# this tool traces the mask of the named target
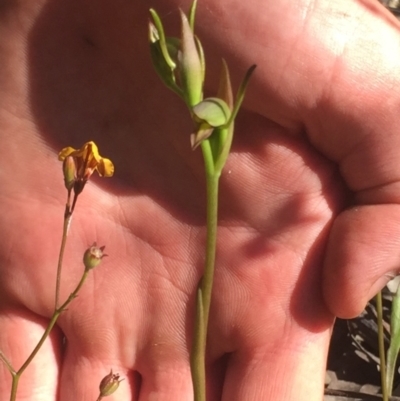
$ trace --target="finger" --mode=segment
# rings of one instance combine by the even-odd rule
[[[193,389],[191,377],[188,352],[184,346],[178,346],[173,343],[169,343],[160,338],[160,341],[155,341],[146,346],[142,351],[138,361],[138,369],[141,374],[142,380],[139,401],[145,401],[150,400],[154,401],[175,400],[193,400]]]
[[[330,335],[330,331],[328,330],[323,333],[302,335],[301,332],[291,338],[297,338],[297,344],[283,344],[273,348],[269,345],[255,349],[247,349],[236,352],[232,356],[227,371],[222,400],[227,401],[243,401],[276,400],[295,401],[299,400],[320,401],[323,395],[323,387],[327,353]]]
[[[15,370],[19,370],[38,343],[44,332],[47,324],[46,320],[38,317],[29,312],[15,309],[9,309],[0,311],[0,349],[12,365]],[[56,400],[60,355],[60,335],[56,328],[55,330],[45,342],[35,357],[23,373],[19,382],[17,393],[18,400],[27,400],[31,401],[40,400]],[[11,376],[4,363],[0,362],[0,401],[5,401],[10,399],[11,384]]]
[[[361,312],[368,300],[374,296],[400,269],[400,205],[391,204],[387,205],[376,205],[355,207],[342,213],[336,220],[333,226],[327,250],[323,283],[326,302],[333,313],[342,318],[351,318],[356,316]]]
[[[60,401],[67,401],[76,394],[85,399],[97,399],[99,392],[99,384],[102,378],[112,370],[120,375],[122,381],[110,400],[127,400],[138,401],[150,400],[154,401],[170,399],[175,400],[189,400],[193,398],[191,375],[187,351],[180,350],[161,342],[154,342],[143,350],[136,364],[138,370],[134,371],[121,365],[119,359],[105,356],[107,350],[99,351],[95,354],[86,352],[81,349],[70,344],[67,347],[62,373],[62,377],[60,389]]]
[[[66,326],[65,332],[70,339],[67,344],[62,373],[60,392],[60,401],[69,401],[71,397],[71,391],[85,399],[97,399],[99,391],[99,382],[111,369],[125,379],[113,395],[113,400],[152,400],[179,399],[189,400],[192,395],[191,378],[189,364],[189,357],[183,335],[175,335],[181,331],[174,326],[174,330],[166,329],[162,318],[155,313],[153,318],[157,323],[157,327],[148,334],[141,332],[149,326],[149,322],[144,322],[138,326],[142,329],[137,334],[134,329],[128,333],[127,330],[130,323],[125,322],[119,330],[108,322],[99,328],[94,327],[90,319],[80,323],[74,322],[72,327],[70,321],[66,320],[62,323]],[[95,319],[99,319],[101,312],[97,312]]]
[[[96,400],[100,394],[100,381],[111,372],[119,375],[121,382],[116,390],[107,400],[128,400],[136,401],[139,385],[138,377],[135,373],[123,366],[118,359],[110,357],[103,357],[107,350],[100,351],[95,355],[82,352],[79,347],[75,347],[68,343],[62,370],[60,389],[60,401],[67,401],[77,398],[86,400]]]

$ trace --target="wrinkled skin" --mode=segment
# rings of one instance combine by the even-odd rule
[[[205,231],[205,183],[200,150],[190,151],[189,136],[192,127],[187,111],[176,96],[164,88],[150,65],[147,42],[148,3],[143,1],[39,0],[25,2],[3,1],[0,8],[0,278],[0,347],[17,368],[36,344],[54,308],[54,284],[66,194],[57,153],[64,146],[79,147],[88,140],[95,140],[102,154],[115,162],[117,174],[111,179],[92,179],[79,198],[66,251],[62,281],[62,300],[68,296],[81,276],[83,251],[96,240],[110,255],[92,272],[79,295],[61,317],[57,328],[21,380],[18,400],[96,400],[100,379],[112,369],[127,378],[110,400],[189,401],[193,399],[188,361],[193,323],[194,294],[203,266]],[[400,68],[399,23],[373,0],[264,1],[200,0],[196,30],[206,49],[209,94],[215,93],[222,55],[231,67],[235,88],[251,63],[258,65],[237,123],[232,153],[221,180],[220,213],[217,266],[208,340],[209,401],[322,400],[325,363],[334,316],[353,317],[400,266],[400,137],[398,130],[400,103]],[[153,3],[172,33],[179,33],[177,8],[189,9],[188,1],[166,0]],[[0,401],[8,400],[10,376],[2,364],[0,368]]]

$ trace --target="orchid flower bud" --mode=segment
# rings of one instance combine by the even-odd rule
[[[181,48],[178,54],[178,64],[183,93],[189,108],[200,102],[203,96],[204,70],[203,56],[202,54],[200,42],[196,40],[194,33],[185,14],[181,11]]]

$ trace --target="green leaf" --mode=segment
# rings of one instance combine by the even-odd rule
[[[256,67],[256,65],[254,65],[250,67],[246,73],[245,77],[242,82],[239,88],[237,95],[235,104],[230,118],[230,122],[231,122],[235,119],[238,112],[244,99],[245,92],[250,78]]]
[[[160,40],[150,41],[150,54],[153,65],[157,73],[166,86],[177,94],[183,98],[183,94],[182,91],[177,84],[175,75],[174,71],[170,66],[165,59],[160,45]],[[166,43],[170,54],[173,55],[177,53],[179,45],[179,39],[175,38],[167,38]],[[150,25],[150,31],[152,28]]]
[[[161,20],[157,13],[154,9],[150,9],[150,13],[153,19],[154,23],[150,28],[150,33],[149,38],[151,43],[159,41],[160,48],[163,56],[166,62],[173,71],[176,67],[176,63],[172,60],[168,51],[165,34]]]

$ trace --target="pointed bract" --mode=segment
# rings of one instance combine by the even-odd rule
[[[228,106],[231,111],[233,108],[233,101],[234,103],[232,89],[229,71],[228,66],[225,60],[226,59],[222,59],[222,67],[220,76],[219,89],[218,87],[217,97],[224,100]]]

